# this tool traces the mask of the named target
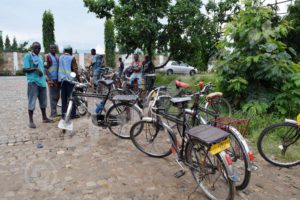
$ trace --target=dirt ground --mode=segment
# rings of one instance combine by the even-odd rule
[[[106,129],[95,127],[87,116],[74,121],[74,131],[66,133],[64,137],[60,137],[60,131],[57,127],[57,122],[53,124],[42,124],[41,115],[38,108],[34,116],[38,129],[28,129],[26,81],[25,77],[0,77],[0,107],[0,200],[17,199],[63,199],[119,199],[133,199],[137,200],[152,199],[172,200],[177,199],[206,199],[200,189],[193,193],[196,186],[190,172],[178,179],[173,176],[180,169],[175,161],[175,157],[171,156],[164,159],[156,159],[145,156],[134,147],[130,140],[122,140],[113,135]],[[300,199],[300,166],[288,169],[274,167],[264,161],[257,153],[255,144],[251,144],[252,148],[255,153],[258,170],[252,173],[251,182],[247,189],[236,193],[236,199],[271,200],[275,199],[293,200]],[[42,144],[44,148],[37,148],[37,144]]]

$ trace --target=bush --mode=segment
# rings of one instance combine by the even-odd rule
[[[3,70],[2,68],[0,71],[0,76],[10,76],[11,74],[9,70],[5,69]]]

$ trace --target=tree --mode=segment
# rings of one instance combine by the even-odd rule
[[[8,36],[9,35],[6,35],[5,44],[5,51],[7,52],[11,51],[11,45],[10,40]]]
[[[30,43],[27,41],[24,42],[19,44],[18,48],[18,52],[24,53],[29,51],[29,48],[26,46]]]
[[[228,95],[236,106],[244,108],[244,110],[254,109],[260,112],[271,110],[276,110],[283,114],[287,114],[291,110],[290,105],[294,106],[292,110],[297,111],[300,105],[300,100],[292,102],[287,98],[279,98],[278,95],[283,93],[287,96],[291,96],[286,93],[288,88],[291,89],[291,80],[295,80],[294,74],[300,71],[300,66],[291,60],[291,54],[295,53],[293,49],[287,47],[284,43],[279,40],[283,37],[286,36],[290,27],[286,21],[282,21],[279,23],[273,23],[273,18],[277,17],[275,12],[269,8],[263,7],[259,0],[246,0],[244,9],[239,12],[225,27],[224,38],[219,44],[219,48],[221,52],[218,62],[218,71],[221,78],[221,84],[224,93]],[[300,93],[292,93],[299,99]]]
[[[43,45],[46,53],[49,52],[49,48],[51,44],[55,44],[55,33],[54,35],[55,27],[54,29],[55,24],[53,15],[50,10],[43,12],[43,23],[42,27],[43,33]]]
[[[3,42],[2,33],[0,36],[0,51],[1,53],[4,49],[4,47],[3,44],[4,46]]]
[[[292,29],[290,29],[288,34],[284,39],[283,41],[289,46],[293,48],[297,52],[297,56],[295,57],[295,61],[300,61],[300,0],[296,0],[295,3],[290,5],[288,9],[288,13],[286,17],[283,19],[287,20],[292,27]]]
[[[14,36],[13,41],[11,48],[11,51],[15,52],[18,51],[18,46],[16,38]]]
[[[115,40],[114,25],[113,21],[111,19],[107,19],[105,23],[105,52],[106,64],[109,66],[114,68],[115,66],[115,54],[116,44]]]

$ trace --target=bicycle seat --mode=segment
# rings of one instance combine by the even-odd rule
[[[102,76],[106,79],[113,77],[110,75],[104,75]]]
[[[170,101],[174,104],[185,103],[191,101],[191,97],[173,97],[175,98],[171,98]]]
[[[99,80],[99,83],[101,83],[105,85],[106,86],[111,86],[112,85],[114,81],[112,80]]]
[[[137,96],[131,95],[115,95],[112,100],[117,101],[135,101],[139,98]]]
[[[176,88],[188,88],[191,86],[189,84],[176,80],[175,82]]]
[[[219,92],[215,92],[208,94],[206,97],[207,100],[210,100],[215,98],[219,98],[223,96],[223,93]]]
[[[203,144],[207,146],[211,146],[213,144],[218,143],[226,139],[229,135],[230,134],[226,132],[221,129],[213,127],[214,126],[205,125],[201,125],[193,128],[188,131],[188,135],[192,137],[193,138],[199,139]]]

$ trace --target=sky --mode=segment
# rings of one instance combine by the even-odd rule
[[[104,19],[100,19],[96,18],[95,14],[87,12],[87,8],[85,8],[82,0],[5,0],[1,0],[0,13],[0,30],[2,30],[3,40],[6,35],[10,36],[11,42],[14,35],[18,42],[28,41],[31,43],[35,41],[42,43],[42,15],[45,10],[51,10],[54,16],[55,22],[55,32],[56,42],[61,49],[66,45],[71,45],[74,50],[89,50],[92,48],[96,48],[98,53],[104,53]]]
[[[82,0],[5,0],[1,0],[0,13],[0,28],[3,32],[3,38],[7,35],[9,35],[12,42],[14,35],[18,42],[30,41],[29,43],[36,41],[40,42],[42,45],[42,15],[45,10],[51,10],[54,16],[55,22],[55,30],[56,42],[61,49],[66,45],[71,45],[74,50],[82,51],[83,50],[89,50],[92,48],[96,48],[98,53],[104,53],[104,19],[100,19],[96,18],[95,14],[87,12],[87,8],[84,7]],[[280,6],[280,11],[285,11],[287,6],[285,3]],[[276,0],[266,0],[265,4],[274,2]]]

